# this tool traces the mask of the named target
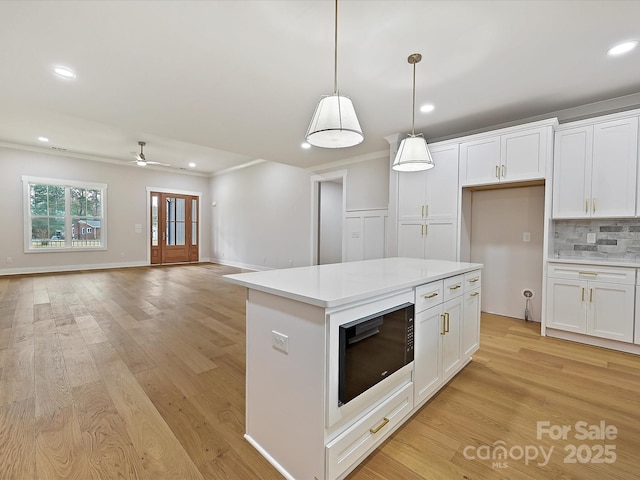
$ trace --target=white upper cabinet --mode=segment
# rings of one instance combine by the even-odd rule
[[[553,200],[553,217],[558,218],[567,217],[571,218],[588,217],[590,212],[587,202],[590,197],[591,173],[591,164],[586,160],[592,158],[593,128],[588,126],[555,132]]]
[[[500,182],[500,137],[496,136],[467,142],[461,144],[461,161],[465,168],[466,175],[462,180],[462,185],[478,185],[496,183]]]
[[[458,188],[458,144],[438,145],[428,146],[436,166],[429,170],[418,172],[399,172],[398,177],[399,186],[398,207],[398,216],[400,220],[433,219],[449,218],[457,216]]]
[[[638,117],[629,117],[588,125],[583,121],[577,126],[564,128],[555,134],[553,205],[553,218],[564,218],[633,217],[636,213],[636,199],[638,148]]]
[[[432,169],[419,172],[399,172],[398,177],[398,255],[404,257],[450,260],[455,261],[457,257],[457,222],[458,200],[460,193],[458,182],[458,143],[436,144],[429,146],[435,165]]]
[[[554,119],[547,121],[500,130],[488,135],[484,134],[478,138],[472,137],[460,144],[460,182],[462,186],[472,186],[545,179],[549,144],[553,128],[558,122]]]

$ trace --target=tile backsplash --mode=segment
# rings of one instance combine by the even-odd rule
[[[556,258],[584,258],[610,260],[640,260],[640,218],[636,219],[602,220],[554,220],[552,224],[553,234],[552,238],[553,254]],[[588,234],[595,234],[595,243],[588,242]]]

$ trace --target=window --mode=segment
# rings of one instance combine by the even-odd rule
[[[73,181],[32,177],[23,177],[25,225],[25,252],[100,249],[106,249],[106,185]]]

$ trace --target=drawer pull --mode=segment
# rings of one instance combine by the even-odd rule
[[[445,335],[446,333],[446,313],[440,315],[442,319],[442,322],[441,335]]]
[[[586,275],[597,276],[598,274],[597,272],[581,271],[580,270],[579,275]]]
[[[584,299],[585,295],[585,289],[586,288],[582,287],[581,300],[582,301],[584,301],[585,297]]]
[[[590,303],[594,302],[593,301],[593,289],[590,289],[589,300]]]
[[[369,429],[372,434],[375,434],[387,424],[390,420],[386,417],[384,417],[382,422],[377,426],[373,428]]]
[[[455,290],[460,288],[462,286],[459,284],[452,286],[449,287],[450,290]]]
[[[468,280],[469,283],[474,283],[479,281],[479,277],[475,277],[473,278]]]
[[[469,295],[472,297],[478,296],[479,294],[479,292],[473,292]]]
[[[445,333],[449,333],[450,331],[450,316],[448,312],[446,314],[445,312],[446,318],[446,324]]]
[[[438,296],[438,292],[435,292],[428,295],[425,295],[424,298],[426,299],[430,299],[435,297]]]

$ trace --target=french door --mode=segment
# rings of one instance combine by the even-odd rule
[[[199,230],[198,220],[199,198],[194,196],[169,193],[151,192],[151,219],[151,264],[161,264],[195,262],[199,261],[198,254]]]

